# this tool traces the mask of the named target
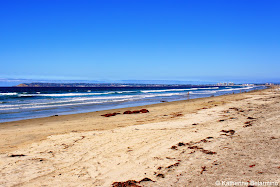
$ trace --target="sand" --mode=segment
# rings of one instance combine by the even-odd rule
[[[111,186],[120,182],[134,183],[134,186],[214,186],[219,183],[232,182],[243,182],[244,184],[248,181],[271,182],[279,183],[280,165],[280,112],[280,91],[276,89],[269,89],[260,91],[184,101],[180,101],[130,108],[71,115],[34,119],[0,124],[1,145],[0,164],[0,186]],[[138,110],[144,108],[148,109],[150,113],[118,115],[107,118],[100,115],[108,113],[117,112],[122,113],[127,110]]]

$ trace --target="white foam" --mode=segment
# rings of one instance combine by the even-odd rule
[[[219,92],[226,92],[239,90],[250,89],[254,87],[244,87],[242,88],[238,88],[224,89],[212,91],[200,91],[190,92],[190,94],[213,94]],[[213,88],[215,88],[214,86]]]
[[[62,100],[55,101],[53,102],[37,103],[33,103],[14,105],[4,105],[0,106],[0,110],[10,110],[20,109],[41,108],[46,108],[64,106],[82,105],[89,104],[98,104],[110,102],[120,102],[132,100],[137,100],[147,98],[163,96],[163,97],[177,95],[183,95],[186,93],[161,93],[159,94],[133,95],[113,96],[103,97],[85,97],[87,98],[80,97]]]
[[[186,93],[163,93],[161,94],[152,94],[142,95],[139,97],[144,98],[157,97],[161,97],[159,96],[164,97],[176,95],[186,95]]]
[[[120,94],[123,93],[137,93],[137,91],[117,91],[115,92]]]
[[[58,103],[72,103],[77,104],[85,102],[87,103],[90,102],[95,102],[100,103],[108,101],[106,100],[113,101],[117,101],[121,99],[130,99],[135,97],[133,96],[111,96],[107,97],[84,97],[86,98],[80,97],[75,98],[60,100],[54,101],[52,102],[30,103],[15,105],[0,105],[0,108],[17,107],[23,107],[33,105],[31,106],[49,105],[55,104]],[[136,96],[135,98],[137,98]]]
[[[20,110],[25,109],[48,108],[52,108],[56,107],[85,105],[95,104],[110,103],[121,102],[145,99],[145,98],[162,97],[167,97],[179,95],[187,95],[187,92],[183,92],[181,91],[192,90],[188,93],[193,94],[213,94],[219,92],[239,90],[250,89],[254,87],[246,87],[226,89],[216,90],[218,87],[211,87],[207,88],[200,88],[178,89],[152,90],[130,91],[114,91],[95,93],[74,93],[52,94],[20,94],[18,95],[35,96],[46,96],[55,97],[48,99],[44,98],[44,99],[39,98],[35,100],[31,103],[25,103],[31,101],[27,100],[24,104],[14,103],[17,105],[13,105],[9,103],[1,103],[0,110]],[[110,94],[118,94],[121,93],[139,93],[130,95],[126,94],[118,95],[107,95]],[[0,93],[0,95],[17,95],[17,93]],[[82,96],[80,97],[70,97],[72,96]],[[173,93],[170,91],[176,91]],[[212,90],[205,90],[210,89]],[[60,97],[62,98],[55,98]]]
[[[219,87],[209,87],[207,88],[198,88],[201,89],[219,89]]]
[[[237,88],[225,89],[219,90],[220,91],[231,91],[240,90],[244,90],[254,88],[252,87],[245,87],[241,88]]]
[[[159,90],[141,90],[142,93],[146,93],[161,92],[167,92],[174,91],[172,92],[179,91],[184,91],[198,89],[196,88],[191,88],[187,89],[173,89]]]
[[[35,96],[38,97],[42,96],[47,97],[65,97],[78,96],[82,96],[97,95],[112,94],[116,92],[102,92],[100,93],[72,93],[56,94],[19,94],[20,97],[31,97]]]
[[[70,100],[68,101],[79,101],[94,100],[108,100],[119,99],[128,98],[132,98],[136,95],[124,95],[120,96],[111,96],[103,97],[105,96],[101,97],[84,97],[86,98],[81,97],[73,98]]]
[[[38,106],[30,104],[30,106],[13,105],[11,106],[13,107],[7,108],[0,108],[0,112],[2,110],[10,110],[27,109],[44,108],[51,108],[63,106],[68,106],[79,105],[83,105],[98,104],[112,102],[122,102],[130,100],[134,100],[132,99],[118,99],[116,100],[99,101],[84,102],[78,103],[56,104],[57,105],[49,105],[49,103],[46,103],[46,105],[40,105]],[[15,107],[16,106],[18,107]]]
[[[4,96],[17,95],[17,93],[15,92],[13,93],[0,93],[0,96]]]
[[[217,92],[218,91],[198,91],[192,92],[192,91],[188,93],[193,94],[213,94]]]

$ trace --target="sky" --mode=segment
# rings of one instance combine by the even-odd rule
[[[280,0],[274,0],[134,0],[4,0],[0,0],[0,80],[18,79],[39,80],[99,80],[103,81],[130,80],[169,80],[192,81],[244,81],[255,82],[280,81]]]

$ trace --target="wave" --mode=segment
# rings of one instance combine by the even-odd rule
[[[185,93],[162,93],[160,94],[153,94],[139,95],[141,94],[135,95],[128,95],[118,96],[98,97],[89,97],[83,98],[81,97],[68,99],[49,102],[39,103],[27,103],[15,105],[10,105],[12,104],[6,105],[2,105],[0,106],[0,110],[11,110],[18,109],[39,108],[44,108],[48,107],[65,106],[77,105],[92,104],[98,104],[112,102],[112,103],[117,102],[130,101],[134,100],[138,100],[146,98],[157,97],[164,97],[176,95],[185,95]]]
[[[15,93],[17,92],[11,93],[0,93],[0,96],[9,96],[28,97],[69,97],[88,96],[96,96],[100,95],[117,94],[136,93],[148,93],[173,92],[178,92],[195,90],[204,89],[215,89],[219,87],[213,87],[211,88],[197,88],[179,89],[174,89],[156,90],[150,90],[132,91],[118,91],[100,92],[96,92],[94,93],[88,92],[92,90],[89,90],[85,93],[58,93],[42,94],[39,92],[33,93],[35,94],[25,92],[21,93]]]
[[[84,93],[62,93],[56,94],[58,93],[54,94],[40,94],[40,92],[36,92],[39,94],[20,94],[17,96],[22,97],[66,97],[83,96],[92,96],[97,95],[95,96],[101,95],[114,94],[131,93],[137,93],[137,91],[112,91],[108,92],[104,92],[88,93],[90,92]]]
[[[178,95],[186,95],[186,93],[165,93],[161,94],[156,94],[146,95],[142,95],[142,98],[159,97],[164,97]]]
[[[184,91],[198,89],[196,88],[191,88],[187,89],[173,89],[159,90],[141,90],[142,93],[146,93],[161,92],[165,92],[174,91],[172,92],[177,91]]]
[[[162,93],[158,94],[149,94],[143,95],[139,94],[135,95],[130,95],[114,96],[101,97],[83,98],[74,98],[70,100],[66,100],[65,102],[69,102],[82,101],[99,100],[108,100],[123,99],[127,99],[131,98],[130,99],[134,98],[137,99],[149,97],[167,96],[178,95],[184,95],[187,93]]]
[[[192,92],[192,91],[188,93],[193,94],[213,94],[218,92],[216,91],[198,91]]]
[[[189,91],[189,93],[193,95],[208,94],[214,94],[218,92],[229,92],[237,90],[246,90],[254,87],[243,87],[227,89],[213,90],[220,87],[210,87],[208,88],[199,88],[177,89],[153,90],[145,90],[123,91],[111,91],[95,93],[88,92],[84,93],[64,93],[42,94],[29,94],[7,93],[0,93],[0,95],[17,95],[25,97],[40,96],[44,96],[47,98],[38,98],[27,100],[17,100],[12,102],[6,103],[2,102],[0,106],[0,110],[16,110],[38,108],[48,108],[55,107],[87,105],[93,104],[112,103],[131,101],[138,100],[150,100],[151,98],[162,97],[181,96],[183,97],[187,95],[187,92],[181,92],[184,91]],[[135,94],[128,94],[130,93],[137,93]],[[211,90],[205,90],[209,88]],[[48,98],[52,96],[54,98]]]
[[[99,104],[111,102],[122,102],[131,100],[131,101],[135,99],[115,99],[117,100],[97,101],[86,102],[72,103],[74,102],[70,103],[59,104],[62,102],[57,102],[57,104],[50,105],[49,103],[45,103],[45,105],[35,105],[29,104],[29,106],[15,105],[13,105],[9,108],[0,108],[0,112],[2,110],[10,110],[27,109],[44,108],[51,108],[67,106],[82,105]]]
[[[254,87],[245,87],[241,88],[238,88],[224,89],[212,91],[200,91],[190,92],[190,94],[213,94],[219,92],[225,92],[234,91],[247,89],[251,89]],[[214,86],[213,89],[215,88]]]
[[[219,87],[208,87],[206,88],[198,88],[201,89],[219,89]]]
[[[15,95],[19,94],[15,92],[13,93],[0,93],[0,96],[8,96]]]
[[[50,105],[58,103],[73,103],[77,104],[78,102],[81,103],[85,102],[96,101],[105,102],[107,100],[114,101],[118,99],[127,99],[132,98],[135,96],[131,96],[127,95],[128,96],[118,96],[100,97],[79,97],[68,99],[54,101],[50,102],[32,103],[26,103],[15,105],[10,105],[12,104],[6,105],[1,105],[0,108],[5,108],[15,106],[19,107],[31,105],[33,106],[38,105]]]
[[[208,89],[219,89],[219,87],[209,87],[205,88],[195,88],[181,89],[173,89],[159,90],[141,90],[141,92],[145,93],[160,92],[167,92],[174,91],[172,92],[181,91],[189,91],[193,90]]]
[[[115,93],[121,94],[124,93],[137,93],[139,91],[116,91]]]
[[[112,94],[116,92],[105,92],[103,93],[71,93],[55,94],[19,94],[19,97],[66,97],[81,96],[97,95]]]
[[[218,90],[221,91],[229,91],[242,90],[252,89],[254,87],[242,87],[240,88],[234,88],[228,89]]]

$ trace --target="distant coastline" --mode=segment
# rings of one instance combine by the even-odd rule
[[[191,86],[191,84],[183,84],[185,85],[177,84],[134,84],[112,83],[23,83],[16,86],[14,87],[180,87]],[[212,85],[208,85],[206,86],[210,86]]]
[[[12,87],[112,87],[110,88],[119,87],[140,87],[138,88],[145,87],[176,87],[181,88],[179,87],[184,87],[189,86],[187,87],[206,86],[245,86],[262,85],[266,85],[264,84],[232,84],[230,85],[218,83],[219,84],[155,84],[135,83],[45,83],[37,82],[39,83],[34,82],[36,83],[22,83]]]

